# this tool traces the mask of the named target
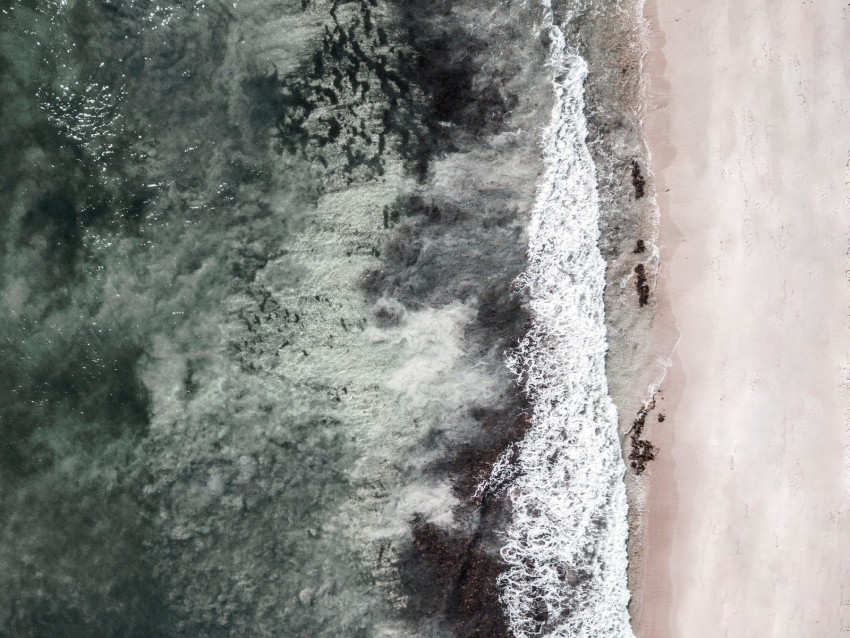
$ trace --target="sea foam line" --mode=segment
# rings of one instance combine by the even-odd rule
[[[545,172],[538,189],[529,229],[528,268],[518,283],[528,289],[534,324],[508,364],[522,378],[533,405],[532,424],[515,457],[498,462],[488,483],[491,487],[508,481],[513,513],[501,554],[508,567],[500,579],[503,603],[512,632],[519,638],[540,634],[574,638],[632,638],[628,615],[627,562],[627,502],[623,479],[625,469],[618,437],[616,411],[608,394],[605,366],[607,347],[603,300],[606,267],[599,250],[599,210],[595,168],[586,144],[583,85],[588,70],[585,61],[567,46],[562,31],[551,25],[550,58],[556,102],[544,139]]]

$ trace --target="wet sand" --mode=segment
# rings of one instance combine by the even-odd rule
[[[850,36],[850,6],[836,0],[805,4],[759,0],[730,1],[650,0],[645,7],[650,45],[645,67],[648,77],[646,128],[661,216],[659,302],[654,329],[657,343],[667,343],[678,329],[682,334],[657,402],[664,423],[651,416],[649,435],[660,452],[648,470],[644,543],[632,607],[634,628],[639,638],[788,636],[820,638],[850,631],[850,456],[848,308],[850,173],[850,59],[845,52]]]

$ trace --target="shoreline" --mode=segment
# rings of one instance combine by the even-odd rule
[[[674,469],[672,459],[657,445],[656,434],[663,426],[658,421],[658,415],[663,415],[666,423],[667,412],[676,406],[674,383],[667,378],[670,369],[677,366],[675,350],[681,335],[672,312],[667,283],[667,273],[672,255],[671,246],[681,239],[677,229],[671,227],[670,220],[661,218],[669,203],[662,169],[671,164],[677,152],[669,137],[669,118],[665,117],[664,104],[669,95],[669,85],[664,76],[667,65],[663,52],[664,34],[658,27],[656,0],[639,0],[636,4],[636,18],[640,25],[641,45],[644,52],[640,68],[642,89],[638,109],[647,153],[649,192],[654,201],[655,215],[652,242],[657,259],[653,292],[654,304],[648,338],[655,360],[635,387],[646,392],[646,405],[654,404],[647,417],[645,436],[653,445],[656,456],[647,466],[647,471],[639,477],[630,472],[627,479],[630,510],[629,563],[630,615],[635,636],[647,635],[656,638],[665,638],[669,635],[656,618],[668,611],[670,591],[669,583],[653,575],[652,567],[667,566],[668,561],[662,550],[670,541],[670,530],[663,525],[677,505],[675,486],[661,499],[650,491],[650,476],[670,483]],[[625,439],[624,452],[629,448]]]
[[[657,90],[656,81],[663,78],[664,58],[657,59],[658,45],[652,40],[660,34],[653,30],[645,12],[654,8],[654,0],[634,0],[632,14],[633,28],[641,53],[637,71],[640,78],[631,106],[638,124],[642,147],[641,159],[646,165],[646,203],[641,215],[640,228],[649,252],[645,261],[650,289],[649,304],[634,311],[635,316],[645,315],[635,332],[640,335],[629,376],[625,375],[614,361],[610,367],[608,376],[626,376],[629,380],[618,402],[621,444],[626,467],[625,480],[629,512],[628,559],[628,585],[631,596],[629,612],[633,628],[641,615],[643,592],[641,585],[647,561],[644,545],[652,530],[647,527],[649,519],[655,518],[649,510],[648,473],[668,462],[655,445],[654,431],[660,426],[658,419],[671,406],[661,387],[669,369],[675,364],[672,359],[680,334],[672,315],[664,281],[668,255],[666,246],[678,233],[667,224],[662,227],[660,211],[666,198],[655,174],[655,167],[659,157],[668,163],[676,155],[673,147],[662,149],[651,148],[648,139],[647,114],[664,95],[650,95],[649,75],[653,75],[653,85]],[[639,473],[631,466],[630,454],[637,449],[630,435],[639,421],[644,424],[640,439],[653,445],[656,457],[645,464],[646,470]]]
[[[839,44],[848,33],[846,10],[842,27],[840,5],[770,9],[761,1],[713,6],[647,0],[642,12],[646,27],[644,134],[650,153],[650,180],[659,208],[657,307],[650,338],[659,357],[679,329],[682,333],[657,400],[665,422],[653,420],[648,436],[659,452],[645,474],[645,503],[636,502],[640,538],[630,538],[631,619],[636,637],[830,635],[849,625],[845,592],[850,584],[850,564],[839,549],[850,540],[846,479],[847,449],[844,421],[847,412],[846,355],[848,287],[843,275],[850,233],[839,217],[849,201],[846,163],[850,139],[841,124],[850,87]]]

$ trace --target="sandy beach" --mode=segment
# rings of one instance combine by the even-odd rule
[[[850,6],[837,0],[802,3],[762,0],[649,0],[645,7],[650,47],[644,66],[648,75],[646,127],[661,218],[659,304],[654,330],[660,343],[677,330],[682,333],[657,402],[664,421],[651,414],[649,436],[660,452],[647,473],[648,495],[640,573],[632,605],[633,623],[638,637],[826,637],[850,632],[850,462],[848,295],[850,206],[850,55]]]

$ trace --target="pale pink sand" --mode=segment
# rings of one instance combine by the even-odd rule
[[[635,592],[634,621],[638,638],[758,637],[815,638],[850,635],[850,417],[848,395],[850,368],[850,5],[847,0],[661,0],[646,5],[652,44],[646,67],[650,77],[646,124],[662,218],[659,332],[677,326],[682,334],[658,404],[667,421],[652,426],[651,436],[661,453],[648,472],[648,497],[642,570]]]

